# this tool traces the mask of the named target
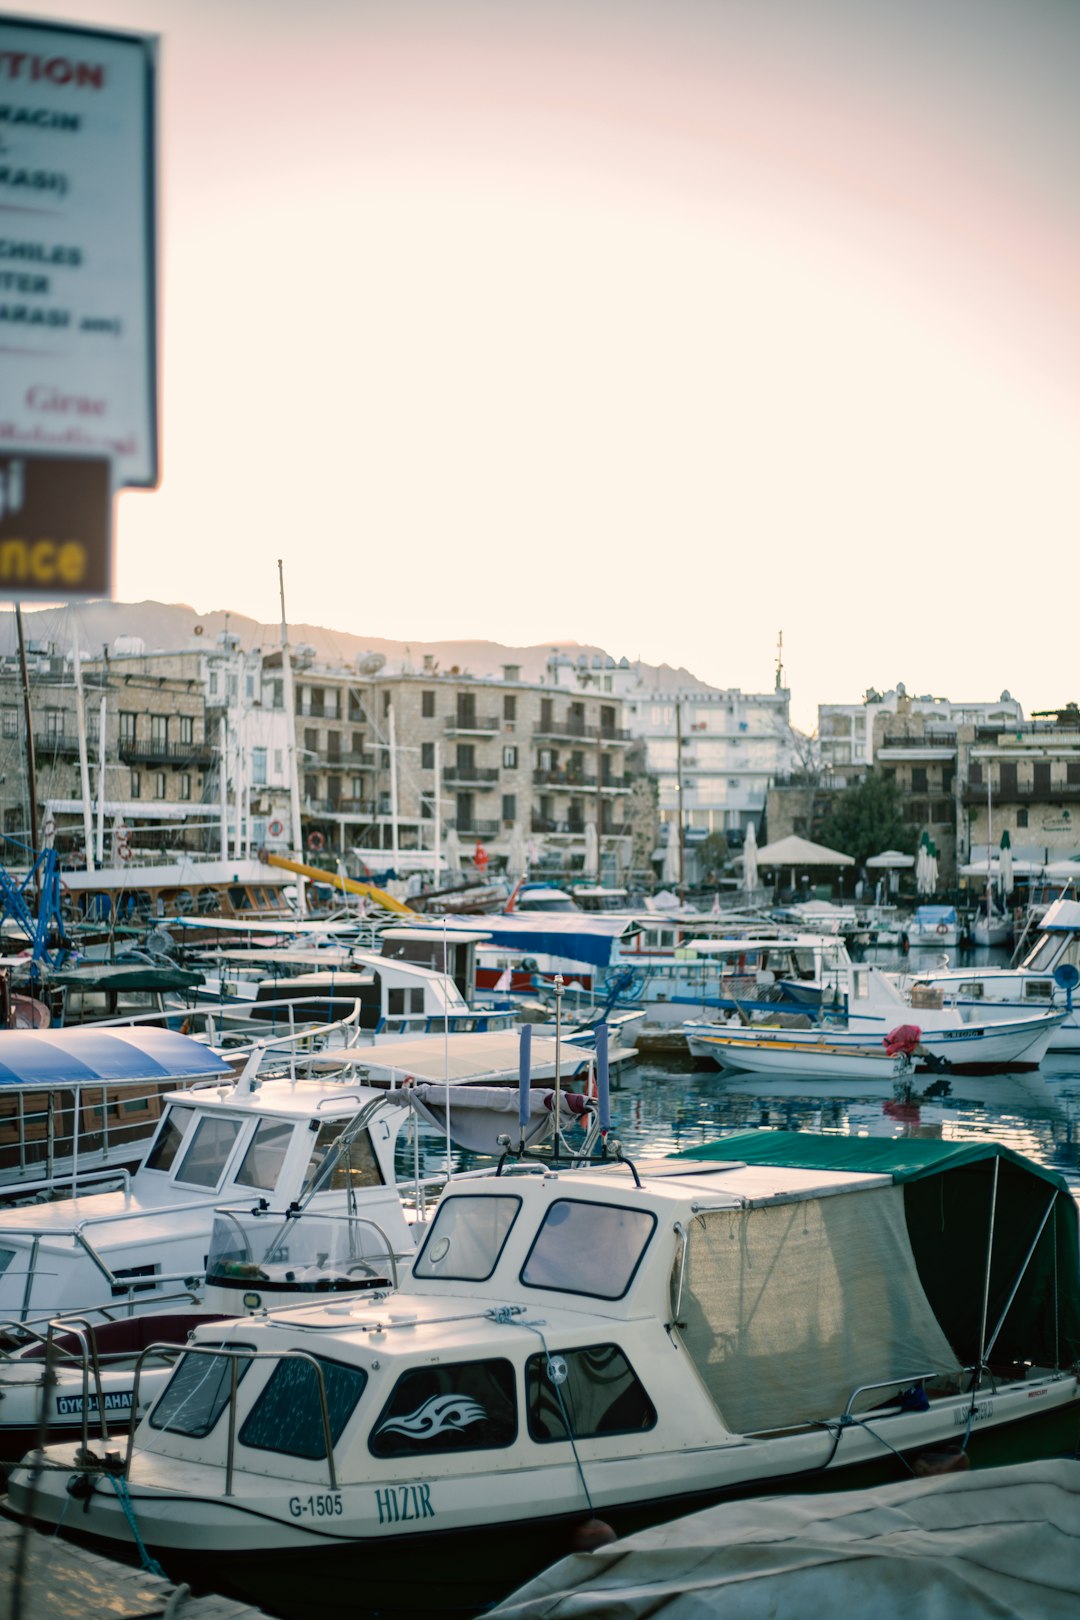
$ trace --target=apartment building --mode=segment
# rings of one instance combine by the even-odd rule
[[[958,759],[958,844],[964,861],[980,862],[998,849],[1003,831],[1008,830],[1014,858],[1039,862],[1068,859],[1080,854],[1080,709],[1072,702],[1058,710],[1034,715],[1028,720],[1008,725],[979,725],[961,735]]]
[[[853,779],[874,763],[875,729],[879,718],[900,715],[924,715],[931,729],[949,729],[964,725],[991,725],[1023,720],[1021,705],[1005,690],[996,702],[957,702],[927,694],[916,696],[909,695],[903,682],[883,694],[870,687],[859,704],[818,704],[818,748],[822,771],[842,779]]]

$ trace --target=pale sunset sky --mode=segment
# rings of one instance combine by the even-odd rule
[[[290,619],[408,640],[483,636],[521,645],[571,637],[751,690],[772,687],[775,634],[782,627],[795,719],[812,726],[817,701],[856,701],[869,683],[973,700],[1011,689],[1029,711],[1080,697],[1074,645],[1080,457],[1080,5],[1070,0],[186,0],[28,0],[15,13],[136,29],[161,35],[161,489],[119,500],[117,594],[277,617],[277,556],[284,557]]]

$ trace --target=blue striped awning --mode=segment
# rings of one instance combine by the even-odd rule
[[[136,1027],[99,1030],[89,1027],[33,1031],[0,1031],[0,1085],[31,1084],[39,1086],[174,1081],[180,1082],[199,1077],[232,1077],[231,1066],[204,1044],[169,1029]]]

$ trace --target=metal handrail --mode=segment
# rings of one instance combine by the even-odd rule
[[[175,1351],[185,1355],[196,1354],[227,1357],[231,1359],[228,1440],[227,1446],[225,1496],[231,1497],[235,1462],[237,1370],[237,1361],[270,1360],[278,1362],[285,1358],[302,1359],[311,1364],[316,1376],[330,1489],[338,1489],[323,1371],[316,1356],[309,1351],[293,1348],[274,1351],[261,1351],[227,1346],[177,1345],[162,1342],[147,1346],[138,1356],[135,1363],[131,1415],[123,1473],[124,1480],[129,1480],[137,1425],[139,1384],[145,1359],[154,1352]]]
[[[905,1374],[895,1378],[867,1384],[858,1387],[851,1393],[842,1415],[842,1421],[851,1417],[854,1403],[860,1395],[879,1390],[893,1388],[900,1386],[921,1383],[948,1375],[941,1369],[935,1369],[928,1372]]]

